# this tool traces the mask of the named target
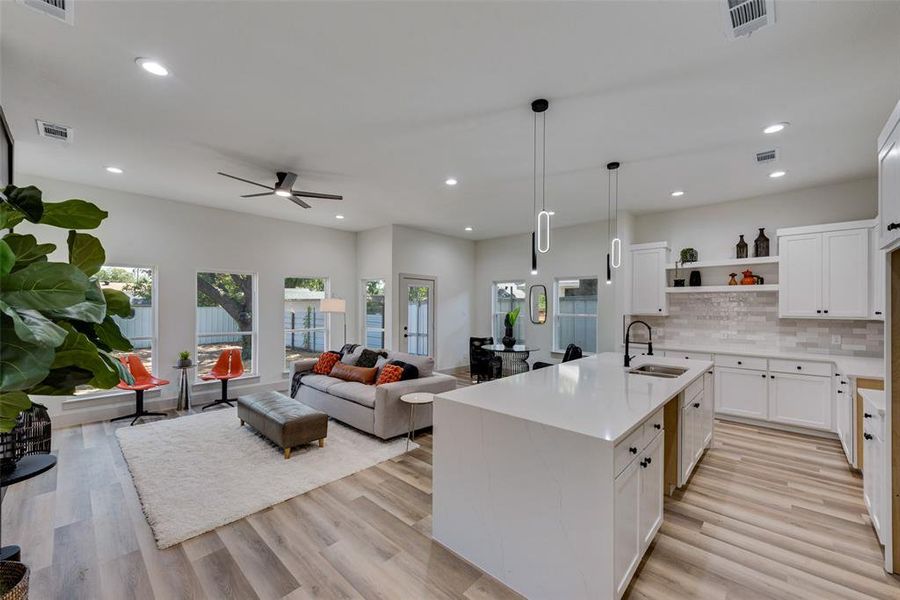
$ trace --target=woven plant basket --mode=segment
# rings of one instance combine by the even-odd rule
[[[27,600],[28,596],[29,570],[27,566],[19,562],[5,561],[0,563],[0,600]]]

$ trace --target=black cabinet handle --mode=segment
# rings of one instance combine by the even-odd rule
[[[742,365],[743,364],[742,361],[738,360],[740,361],[737,361],[737,363],[738,365]]]
[[[838,390],[837,393],[842,394],[843,392],[842,390]]]
[[[765,379],[766,378],[766,374],[761,374],[761,377]]]
[[[874,314],[877,315],[882,315],[882,311],[875,311]]]
[[[900,223],[890,223],[886,226],[887,231],[892,231],[896,229],[900,228]]]
[[[662,312],[662,308],[660,308],[659,307],[658,312]]]
[[[647,467],[647,463],[646,460],[642,460],[640,463],[640,465],[642,468],[646,468]]]
[[[647,457],[645,460],[646,464],[648,465],[652,463],[652,459],[651,457]]]
[[[826,313],[830,312],[826,309],[824,311],[824,313],[828,314]]]
[[[868,413],[864,413],[864,418],[872,418],[872,415]]]
[[[815,311],[818,313],[816,314],[820,314],[823,312],[820,310]]]
[[[637,454],[637,448],[633,447],[630,447],[629,450],[632,454]]]
[[[841,375],[842,374],[838,373],[833,374],[837,377],[841,377]]]
[[[694,408],[698,408],[700,407],[700,403],[695,403],[693,404]]]
[[[797,370],[802,370],[802,366],[799,365],[795,368],[797,368]]]
[[[864,433],[864,439],[868,440],[872,440],[873,438],[873,436],[872,435],[868,433]]]
[[[655,429],[659,430],[660,428],[661,430],[661,424],[656,423],[656,424],[653,425]]]
[[[840,384],[842,385],[846,385],[849,383],[846,381],[840,381]]]
[[[772,379],[775,379],[775,376],[774,375],[770,375],[771,380]]]

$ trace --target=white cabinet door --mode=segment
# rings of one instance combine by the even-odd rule
[[[870,304],[869,319],[884,320],[885,290],[885,280],[886,276],[885,255],[880,248],[878,235],[879,227],[877,224],[870,232],[870,243],[869,254],[870,273],[869,277],[871,282],[869,300]]]
[[[686,483],[695,465],[697,456],[698,412],[694,407],[693,402],[683,405],[681,410],[680,433],[680,475],[679,479],[681,486]]]
[[[869,311],[868,289],[869,283],[868,265],[869,232],[867,228],[826,232],[822,234],[822,277],[822,306],[823,316],[834,318],[867,318]]]
[[[663,474],[664,462],[663,443],[664,435],[658,434],[642,453],[640,463],[640,485],[639,530],[642,551],[648,547],[661,524],[663,517]]]
[[[867,430],[864,424],[863,460],[864,498],[874,527],[880,539],[881,535],[882,513],[882,465],[882,443],[871,430]]]
[[[893,127],[879,151],[878,174],[878,181],[880,230],[880,246],[884,248],[890,245],[900,237],[900,124],[894,122]]]
[[[641,549],[638,519],[639,513],[640,461],[635,459],[616,477],[614,485],[614,572],[617,597],[621,597],[641,556]]]
[[[853,449],[852,436],[853,427],[851,402],[852,398],[848,381],[838,376],[835,379],[835,429],[840,441],[849,464],[853,465],[853,457],[852,453]]]
[[[817,233],[790,235],[779,237],[779,317],[814,317],[822,315],[822,233]]]
[[[639,249],[631,251],[632,280],[631,301],[631,315],[668,315],[665,289],[666,285],[666,265],[667,253],[664,248],[654,248],[652,249]]]
[[[770,375],[769,386],[769,419],[781,423],[827,430],[832,430],[832,397],[830,377],[778,373]]]
[[[700,444],[701,452],[711,444],[712,438],[715,405],[714,401],[715,397],[714,371],[709,371],[704,376],[704,384],[703,407],[701,414],[701,439]]]
[[[763,371],[721,367],[716,369],[715,404],[715,410],[719,413],[758,419],[768,419],[768,397],[767,374]]]

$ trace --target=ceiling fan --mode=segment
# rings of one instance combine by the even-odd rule
[[[249,198],[275,195],[289,199],[296,204],[306,209],[311,208],[311,206],[301,198],[321,199],[338,200],[342,200],[344,196],[338,195],[301,191],[292,189],[297,178],[297,174],[292,172],[276,172],[277,179],[274,187],[266,185],[222,172],[217,174],[230,178],[270,190],[270,192],[242,195],[241,198]]]

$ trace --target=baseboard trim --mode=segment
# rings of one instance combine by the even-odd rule
[[[829,439],[839,439],[836,433],[832,432],[778,423],[774,422],[743,417],[726,414],[715,413],[715,418],[719,420],[728,421],[749,425],[764,427],[788,432],[809,435]]]

